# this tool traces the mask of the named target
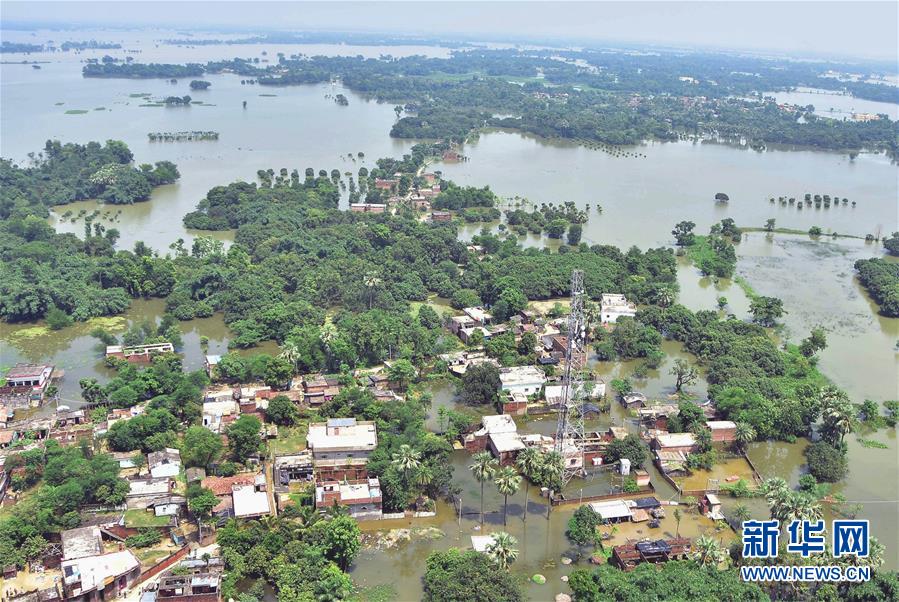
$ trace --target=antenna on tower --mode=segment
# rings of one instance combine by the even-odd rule
[[[587,326],[584,314],[584,293],[583,271],[573,270],[571,280],[571,305],[569,314],[564,374],[562,384],[562,397],[558,415],[558,421],[555,442],[555,451],[561,455],[564,461],[563,484],[568,482],[574,475],[584,475],[584,385],[582,378],[583,363],[586,357],[586,332]]]

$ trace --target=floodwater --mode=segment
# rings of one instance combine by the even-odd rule
[[[764,95],[774,97],[778,103],[784,103],[802,106],[813,105],[817,115],[836,119],[851,118],[853,113],[886,114],[893,120],[899,119],[899,105],[891,103],[856,98],[850,95],[836,93],[821,89],[800,87],[791,92],[765,92]]]
[[[180,220],[212,186],[254,177],[257,169],[307,168],[356,172],[382,156],[400,156],[412,143],[388,138],[395,116],[391,106],[366,101],[336,84],[280,88],[241,85],[238,75],[207,76],[212,86],[207,92],[190,92],[186,79],[173,86],[165,80],[102,80],[81,78],[79,60],[122,51],[87,51],[81,54],[3,55],[3,60],[49,60],[40,70],[13,64],[0,65],[2,113],[0,155],[23,162],[49,138],[79,142],[115,138],[127,141],[139,163],[167,159],[178,163],[183,178],[176,184],[156,189],[150,202],[124,207],[106,207],[126,249],[139,239],[164,252],[170,243],[199,233],[185,231]],[[468,162],[433,166],[460,184],[487,185],[503,197],[526,197],[535,203],[568,201],[593,205],[584,232],[585,242],[642,247],[672,244],[670,230],[677,221],[694,220],[700,233],[727,216],[746,227],[759,226],[773,216],[778,226],[806,230],[815,224],[828,231],[860,235],[897,230],[897,169],[884,155],[862,154],[854,160],[843,154],[781,149],[761,153],[734,146],[710,143],[651,143],[625,150],[642,156],[622,158],[570,143],[541,140],[517,133],[492,132],[465,146]],[[883,318],[854,278],[854,260],[882,254],[878,246],[857,240],[811,241],[805,236],[747,233],[738,246],[738,271],[760,294],[782,297],[787,311],[781,336],[796,343],[816,324],[826,327],[829,345],[820,357],[821,370],[859,402],[868,397],[880,401],[899,397],[898,320]],[[414,542],[386,550],[366,548],[351,572],[361,586],[392,584],[399,599],[419,599],[425,558],[430,550],[469,546],[478,521],[480,488],[467,469],[468,455],[455,451],[452,459],[464,509],[460,527],[456,508],[442,502],[434,519],[415,519],[414,527],[436,526],[446,534],[438,540]],[[866,448],[849,435],[851,474],[833,490],[865,505],[862,513],[886,547],[887,565],[899,567],[899,471],[895,430],[861,435],[889,445],[888,449]],[[518,538],[521,553],[512,570],[521,579],[542,572],[548,583],[526,586],[530,599],[545,600],[568,588],[559,579],[571,569],[560,564],[562,554],[575,552],[563,534],[573,507],[553,509],[547,521],[545,501],[532,486],[526,509],[523,491],[510,500],[507,530]],[[77,406],[80,377],[110,378],[88,323],[51,333],[26,324],[0,326],[0,367],[20,361],[51,362],[66,370],[61,396],[69,406]],[[446,49],[399,47],[290,46],[285,48],[245,46],[179,48],[157,45],[151,41],[175,36],[174,32],[154,33],[149,40],[133,32],[77,32],[76,38],[123,40],[138,61],[200,61],[238,56],[274,60],[276,52],[316,54],[427,54],[445,56]],[[678,259],[679,301],[693,309],[714,309],[719,295],[729,299],[725,312],[746,320],[750,301],[735,283],[704,278],[685,259]],[[763,476],[783,476],[795,484],[803,471],[803,440],[793,444],[770,442],[752,444],[749,455]],[[208,336],[210,354],[227,350],[229,333],[220,316],[183,323],[185,368],[202,368],[201,336]],[[673,391],[673,378],[667,373],[676,357],[688,357],[678,343],[664,342],[665,364],[634,384],[652,399],[666,400]],[[820,209],[770,204],[769,197],[802,197],[806,193],[846,197],[858,205]],[[150,143],[147,132],[214,129],[222,135],[217,142]],[[137,300],[123,317],[105,325],[116,333],[124,332],[130,322],[162,316],[163,302]],[[138,92],[159,96],[188,94],[205,104],[184,108],[139,107]],[[485,486],[488,532],[502,528],[502,498],[490,484]],[[86,202],[59,208],[53,222],[62,231],[82,232],[84,222],[61,222],[62,212],[94,211],[96,204]],[[637,363],[594,363],[594,371],[607,381],[630,374]],[[588,482],[573,481],[566,494],[607,492],[609,479],[603,474]],[[455,407],[451,386],[436,386],[428,424],[435,425],[437,407]],[[617,424],[635,428],[624,409],[613,403],[612,414],[590,424],[591,429]],[[521,431],[553,433],[555,416],[520,422]],[[408,520],[364,524],[365,531],[409,527]],[[676,495],[650,468],[659,498],[670,499]],[[351,100],[342,108],[324,95],[341,92]],[[690,389],[699,401],[705,397],[706,385],[702,379]],[[767,512],[761,500],[746,502],[758,517]],[[731,196],[728,205],[713,202],[717,191]],[[75,38],[50,31],[38,40]],[[724,499],[726,510],[745,500]],[[82,115],[65,115],[70,108],[90,111]],[[546,244],[546,240],[531,236],[526,244]],[[347,158],[364,151],[365,161]],[[464,228],[465,238],[481,228]],[[215,234],[228,241],[231,232]]]

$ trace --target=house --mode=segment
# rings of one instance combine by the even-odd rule
[[[480,325],[468,315],[462,315],[450,317],[448,324],[449,330],[459,337],[462,330],[473,328]]]
[[[363,479],[338,481],[334,480],[323,481],[316,486],[315,493],[315,504],[317,509],[324,510],[335,505],[342,506],[356,519],[380,519],[382,515],[382,494],[379,481],[376,477]]]
[[[350,206],[350,211],[356,213],[385,213],[387,206],[386,204],[372,203],[352,203]]]
[[[156,594],[156,602],[218,602],[222,599],[220,590],[221,584],[221,574],[193,572],[189,574],[183,575],[168,574],[160,578]]]
[[[62,531],[60,535],[61,539],[62,555],[62,560],[72,560],[85,557],[101,555],[104,550],[101,532],[99,526],[89,526],[85,527]]]
[[[187,501],[185,497],[176,495],[170,495],[158,499],[150,503],[147,509],[152,509],[155,516],[178,516],[182,508],[186,505]]]
[[[378,190],[388,190],[386,191],[392,190],[395,183],[395,181],[391,179],[387,179],[375,178],[375,188]]]
[[[181,460],[179,450],[172,448],[166,448],[160,451],[148,453],[148,465],[152,478],[175,477],[179,474],[181,467]]]
[[[462,310],[464,314],[470,318],[474,323],[474,325],[481,326],[486,326],[492,321],[492,315],[482,307],[467,307]]]
[[[502,413],[515,416],[527,415],[528,403],[528,399],[525,394],[517,392],[507,392],[506,396],[502,399]]]
[[[496,359],[487,357],[483,351],[476,351],[472,352],[466,351],[457,351],[459,352],[448,353],[437,356],[446,363],[449,371],[455,375],[460,376],[466,372],[468,367],[487,363],[499,366],[500,364]]]
[[[76,424],[64,427],[51,429],[47,438],[57,441],[60,445],[65,446],[76,445],[82,441],[93,442],[94,430],[93,424],[88,423],[83,424]]]
[[[268,494],[265,490],[265,478],[262,474],[258,475],[253,484],[249,484],[233,485],[232,492],[233,511],[236,518],[251,519],[260,517],[271,513]],[[258,477],[262,477],[261,482]]]
[[[207,374],[210,379],[215,380],[216,376],[215,372],[217,367],[221,360],[221,355],[206,354],[204,358],[204,368]]]
[[[222,433],[227,425],[237,419],[240,410],[238,402],[233,399],[225,399],[218,401],[207,401],[202,404],[202,425],[214,433]]]
[[[687,467],[686,462],[687,458],[687,454],[681,451],[671,451],[655,450],[655,462],[658,468],[664,473],[670,476],[679,476],[687,474]]]
[[[304,394],[304,403],[311,407],[317,407],[336,396],[340,391],[340,386],[337,377],[319,376],[308,378],[304,378],[302,383]]]
[[[501,466],[511,465],[515,460],[519,452],[525,448],[520,435],[516,432],[510,432],[506,433],[498,433],[490,434],[488,438],[488,447],[493,455],[499,462]]]
[[[494,456],[503,464],[508,464],[514,461],[519,451],[525,449],[525,444],[518,432],[513,417],[507,414],[482,416],[482,427],[465,436],[463,442],[466,452],[475,453],[489,449]]]
[[[713,442],[724,443],[731,443],[735,441],[736,437],[736,425],[733,421],[719,420],[707,421],[706,426],[711,430],[712,440]]]
[[[67,411],[57,412],[56,417],[56,427],[65,427],[82,424],[86,422],[86,419],[84,410],[71,410]]]
[[[142,452],[138,450],[127,452],[111,452],[109,455],[116,461],[117,461],[121,469],[134,469],[139,466],[135,460],[135,456],[141,456]]]
[[[679,414],[679,406],[672,404],[654,404],[649,406],[638,408],[637,413],[642,425],[648,428],[662,430],[667,430],[668,426],[668,419]]]
[[[700,501],[699,504],[699,511],[705,516],[713,520],[724,520],[725,516],[722,511],[722,508],[720,500],[717,495],[710,493],[706,493]]]
[[[55,367],[51,365],[27,364],[19,363],[9,370],[6,377],[6,387],[39,389],[42,393],[49,383]]]
[[[155,479],[137,479],[129,481],[129,492],[126,496],[126,504],[129,509],[145,509],[155,502],[170,495],[172,488],[171,480],[168,477]]]
[[[637,565],[645,562],[656,563],[661,563],[673,560],[686,559],[691,553],[691,541],[686,538],[676,538],[667,540],[643,541],[613,547],[609,563],[624,571],[633,570]]]
[[[697,443],[695,435],[691,433],[667,433],[657,435],[653,442],[653,449],[668,452],[681,452],[685,454],[692,453],[696,448]]]
[[[63,561],[61,565],[63,580],[63,588],[66,600],[76,602],[93,602],[103,600],[113,600],[138,581],[141,571],[140,562],[129,549],[107,554],[96,555]]]
[[[274,458],[274,479],[276,484],[287,485],[295,481],[308,481],[312,479],[313,471],[313,460],[311,451],[307,450],[303,450],[297,453],[276,455]]]
[[[476,332],[480,332],[484,341],[491,339],[492,333],[488,329],[480,326],[473,326],[475,327],[464,328],[458,331],[458,335],[464,344],[471,344],[474,338]]]
[[[377,446],[377,435],[375,423],[371,421],[358,421],[354,418],[333,418],[324,423],[310,423],[307,438],[307,444],[312,452],[314,469],[325,478],[340,478],[349,474],[357,475],[363,473],[369,457]]]
[[[219,499],[219,504],[213,508],[213,515],[217,517],[224,518],[230,517],[234,515],[233,506],[233,490],[235,486],[250,485],[254,485],[256,481],[256,475],[253,473],[241,473],[230,477],[221,477],[213,476],[204,478],[201,482],[201,487],[211,490]]]
[[[141,345],[127,346],[114,345],[106,347],[106,358],[114,357],[119,359],[123,359],[131,363],[149,363],[155,355],[174,353],[174,346],[170,342]]]
[[[623,294],[611,294],[607,293],[601,295],[600,308],[601,322],[604,324],[616,323],[620,317],[634,317],[636,314],[636,305],[628,301]]]
[[[638,392],[631,391],[621,395],[621,402],[623,406],[629,409],[635,409],[644,407],[646,403],[647,399],[646,395]]]
[[[533,395],[539,393],[546,381],[546,375],[542,370],[534,366],[515,366],[517,367],[504,368],[500,370],[501,390],[516,393],[521,393],[525,395]]]
[[[598,399],[605,396],[606,388],[606,383],[601,379],[597,379],[584,382],[578,390],[583,392],[582,395],[583,399],[588,400]],[[563,396],[566,388],[562,385],[547,385],[544,389],[544,397],[550,407],[559,407],[563,400]]]
[[[650,485],[650,475],[646,470],[638,469],[633,472],[634,478],[638,487],[646,487]]]
[[[606,522],[628,522],[631,518],[631,507],[623,500],[609,500],[589,503],[589,506]]]
[[[447,211],[431,211],[431,221],[437,223],[444,223],[452,221],[452,214]]]

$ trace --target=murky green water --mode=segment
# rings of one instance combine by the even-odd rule
[[[395,118],[391,106],[367,102],[350,92],[327,85],[273,89],[241,85],[239,76],[209,76],[210,91],[190,93],[185,80],[173,85],[161,80],[84,80],[78,60],[106,52],[90,53],[26,57],[53,61],[37,71],[22,65],[2,65],[0,155],[22,161],[49,138],[80,142],[111,138],[125,139],[140,162],[168,159],[180,165],[182,180],[157,190],[150,202],[123,208],[114,226],[121,230],[123,247],[139,239],[163,250],[177,238],[190,238],[179,221],[211,187],[240,178],[252,179],[257,169],[314,167],[355,171],[382,156],[402,154],[412,143],[393,140],[386,135]],[[853,234],[894,231],[897,224],[897,168],[881,155],[862,155],[852,162],[844,155],[806,151],[755,152],[717,144],[648,144],[637,149],[645,158],[618,158],[573,144],[544,141],[518,133],[488,133],[464,149],[471,161],[436,166],[460,184],[489,185],[503,197],[525,196],[538,203],[570,200],[594,206],[583,240],[626,247],[671,244],[670,228],[683,218],[697,222],[699,232],[727,216],[742,226],[760,226],[772,216],[779,226],[806,230],[811,226]],[[784,336],[796,342],[818,323],[828,330],[829,347],[821,354],[821,369],[856,400],[899,398],[899,355],[893,350],[899,335],[899,320],[882,318],[854,278],[852,262],[881,252],[861,241],[810,242],[807,237],[750,233],[740,242],[738,272],[761,294],[781,296],[786,308]],[[467,469],[468,456],[459,451],[452,456],[464,503],[461,527],[454,507],[441,503],[436,518],[415,520],[414,526],[437,526],[447,534],[439,540],[414,542],[388,550],[366,549],[354,566],[353,577],[363,585],[393,584],[400,599],[419,599],[425,559],[429,550],[468,545],[477,523],[479,488]],[[865,505],[864,514],[886,546],[888,565],[899,566],[899,445],[894,431],[863,436],[888,444],[889,450],[865,449],[849,436],[851,474],[834,490]],[[58,332],[41,333],[29,325],[0,325],[0,366],[20,361],[46,361],[63,367],[62,398],[75,401],[81,377],[109,378],[88,325],[76,325]],[[571,568],[559,565],[560,555],[572,551],[563,533],[572,508],[554,510],[547,521],[545,504],[532,487],[526,524],[523,491],[510,501],[508,530],[519,539],[521,554],[512,571],[523,578],[539,571],[548,578],[546,586],[528,585],[528,596],[545,601],[566,588],[559,578]],[[703,278],[687,262],[679,264],[680,301],[692,309],[715,309],[717,296],[728,297],[728,312],[745,319],[749,303],[739,286]],[[135,33],[96,33],[83,38],[122,40],[142,50],[136,60],[179,61],[261,55],[262,48],[241,46],[182,49],[160,46]],[[803,471],[802,444],[771,443],[753,444],[749,454],[764,476],[781,475],[795,483]],[[203,366],[199,337],[208,336],[210,354],[227,350],[228,332],[219,316],[183,324],[185,366],[193,370]],[[802,196],[805,192],[838,195],[857,202],[857,206],[799,210],[767,202],[770,196]],[[679,345],[665,342],[666,363],[638,384],[650,397],[664,399],[674,389],[668,368],[683,352]],[[333,54],[398,55],[422,52],[411,47],[266,47],[270,61],[277,51]],[[189,93],[209,105],[167,109],[142,107],[129,94],[143,92],[158,96]],[[218,142],[149,143],[148,131],[215,130],[222,134]],[[130,321],[161,316],[162,301],[137,301],[112,330],[123,332]],[[488,532],[501,527],[501,496],[487,486]],[[436,387],[429,425],[434,423],[437,406],[453,407],[452,388]],[[594,369],[607,380],[630,373],[633,365],[600,363]],[[522,431],[554,432],[554,417],[522,423]],[[628,423],[626,413],[614,403],[612,415],[591,426]],[[609,485],[601,478],[586,484],[574,483],[569,494],[577,496],[580,488],[601,490]],[[365,525],[365,530],[407,527],[408,520]],[[84,224],[53,220],[60,230],[81,233]],[[346,93],[351,105],[340,108],[324,94]],[[96,207],[87,201],[58,210],[91,211]],[[674,494],[659,478],[653,478],[662,498]],[[729,205],[714,204],[715,192],[730,194]],[[749,502],[759,517],[766,512],[761,502]],[[693,387],[698,398],[706,394],[703,381]],[[367,156],[364,163],[346,157],[361,151]],[[90,109],[85,115],[65,115],[68,109]],[[544,244],[546,240],[531,236],[525,244]],[[479,230],[479,226],[464,229],[464,238]],[[445,49],[428,49],[429,54],[445,55]],[[174,36],[158,32],[152,40]]]

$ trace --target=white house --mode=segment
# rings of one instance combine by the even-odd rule
[[[538,393],[546,382],[546,377],[544,372],[540,369],[534,366],[519,366],[500,369],[501,390],[513,393],[522,393],[526,395],[532,395]]]
[[[602,323],[615,323],[621,317],[634,317],[636,314],[636,305],[628,301],[623,294],[602,294],[600,303],[601,309],[601,319]]]
[[[172,448],[166,448],[166,449],[148,454],[148,465],[152,478],[158,478],[167,477],[172,478],[177,476],[180,472],[181,464],[180,452],[176,449]]]

